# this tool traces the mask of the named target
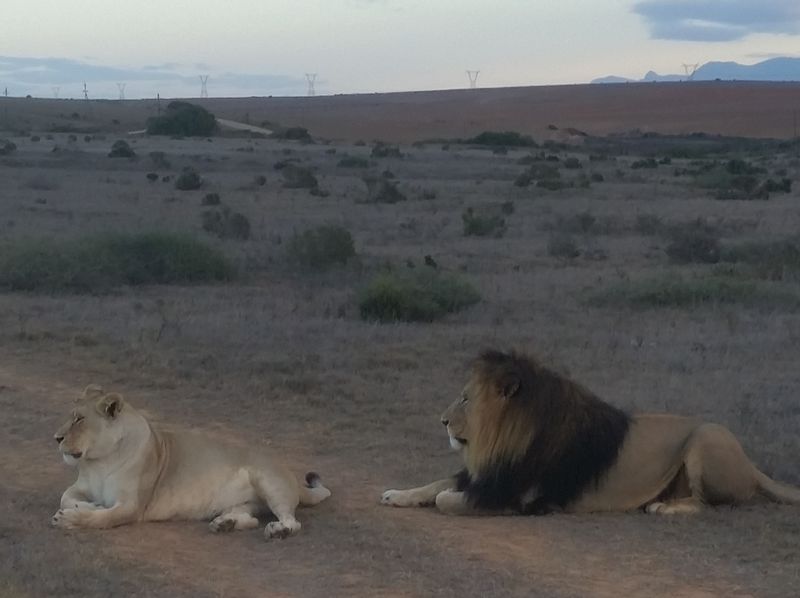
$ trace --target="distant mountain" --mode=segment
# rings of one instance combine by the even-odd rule
[[[733,62],[708,62],[697,69],[691,79],[695,81],[728,80],[767,81],[800,81],[800,58],[784,57],[776,57],[751,65],[746,65]],[[676,74],[660,75],[650,70],[642,79],[638,80],[614,76],[608,76],[595,79],[590,83],[611,83],[665,81],[682,81],[688,79],[685,74]]]

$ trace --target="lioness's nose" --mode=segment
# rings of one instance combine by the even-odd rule
[[[444,418],[442,418],[441,421],[444,426],[447,426],[449,424],[449,420]]]
[[[59,444],[64,440],[64,436],[56,434],[54,437],[57,443]]]

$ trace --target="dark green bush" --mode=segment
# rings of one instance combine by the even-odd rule
[[[290,162],[285,165],[281,170],[284,180],[283,187],[288,188],[302,188],[313,189],[318,188],[318,181],[310,169]]]
[[[489,213],[483,214],[476,213],[471,207],[462,212],[463,232],[465,236],[495,237],[498,238],[504,235],[506,231],[506,224],[505,220],[501,215]]]
[[[577,257],[581,254],[572,236],[569,233],[560,232],[552,234],[549,238],[547,246],[548,256],[564,259],[572,259]]]
[[[655,308],[690,308],[704,305],[735,304],[753,308],[780,309],[797,310],[800,306],[800,298],[789,290],[750,280],[744,280],[721,276],[712,276],[701,278],[687,278],[669,275],[656,278],[619,283],[587,295],[586,300],[590,305],[602,307]]]
[[[668,256],[672,262],[681,264],[694,263],[717,263],[720,259],[719,235],[714,232],[697,227],[690,227],[686,228],[674,228],[670,234],[671,240],[665,250]]]
[[[67,291],[81,293],[103,292],[121,285],[160,284],[176,284],[228,280],[235,276],[234,268],[222,253],[189,236],[169,233],[142,233],[138,234],[106,234],[59,242],[47,240],[19,242],[5,246],[0,254],[0,287],[17,291]]]
[[[366,200],[367,203],[396,203],[407,199],[405,195],[400,191],[395,183],[383,177],[378,178],[372,177],[365,177],[363,180],[367,187],[368,193]]]
[[[218,205],[222,202],[218,193],[207,193],[201,201],[201,205],[206,206],[211,206]]]
[[[582,165],[579,159],[575,157],[569,157],[564,160],[563,164],[565,168],[570,169],[581,169]]]
[[[355,251],[353,239],[349,231],[340,226],[326,225],[294,235],[287,244],[287,254],[289,261],[302,267],[314,270],[324,270],[336,265],[344,265],[355,256]]]
[[[136,156],[134,151],[126,141],[122,140],[116,140],[113,144],[108,156],[114,158],[132,158]]]
[[[403,156],[398,146],[388,144],[381,142],[377,142],[373,147],[371,151],[371,156],[375,158],[402,158]]]
[[[774,241],[741,243],[730,247],[723,247],[721,258],[725,262],[746,264],[750,269],[750,274],[763,279],[778,280],[795,279],[800,273],[800,237]]]
[[[341,158],[337,164],[338,167],[347,168],[365,168],[369,167],[369,161],[365,158],[358,156],[349,156],[349,155]]]
[[[454,275],[444,273],[431,267],[397,272],[388,272],[376,276],[362,292],[359,303],[361,317],[366,320],[384,322],[404,321],[409,322],[417,321],[431,322],[448,314],[462,310],[480,301],[480,295],[470,283]]]
[[[502,132],[490,131],[485,131],[475,136],[464,141],[467,143],[490,146],[527,147],[535,147],[536,143],[530,136],[511,131]]]
[[[190,167],[186,167],[175,180],[175,187],[179,190],[192,190],[199,189],[203,183],[202,177]]]
[[[8,155],[14,152],[17,148],[16,144],[9,140],[4,139],[0,139],[0,155]]]
[[[168,105],[164,115],[149,118],[146,125],[147,133],[151,135],[203,136],[212,135],[216,130],[216,120],[213,114],[209,112],[203,107],[182,101],[172,101]]]
[[[228,238],[242,240],[247,240],[250,236],[250,223],[248,218],[241,213],[232,211],[227,206],[219,210],[209,210],[205,211],[201,214],[203,230],[216,235],[220,238]]]

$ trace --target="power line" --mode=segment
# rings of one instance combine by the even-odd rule
[[[469,80],[470,89],[475,89],[477,86],[477,82],[478,76],[480,72],[479,70],[465,70]]]
[[[119,90],[119,100],[124,100],[125,98],[125,91],[126,83],[122,82],[124,83],[117,83],[117,86]]]
[[[50,89],[52,89],[53,95],[55,99],[58,99],[59,97],[60,86],[54,86]]]
[[[208,98],[207,83],[210,75],[198,75],[201,82],[201,89],[200,98]]]
[[[693,80],[694,75],[699,66],[699,63],[692,64],[688,64],[684,63],[682,66],[686,74],[687,80]]]
[[[86,82],[84,82],[83,85],[83,89],[84,99],[88,101],[89,97],[88,94],[88,90]]]
[[[315,88],[315,81],[317,77],[317,73],[304,73],[308,83],[307,95],[311,97],[316,95]]]

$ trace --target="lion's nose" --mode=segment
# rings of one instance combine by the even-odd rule
[[[447,426],[449,424],[449,420],[444,418],[442,418],[441,421],[444,426]]]
[[[55,437],[54,437],[57,443],[59,444],[64,440],[64,436],[60,435],[55,435]]]

